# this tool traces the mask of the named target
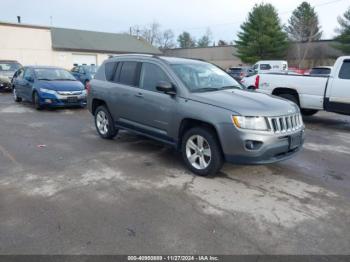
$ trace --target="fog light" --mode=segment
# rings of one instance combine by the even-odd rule
[[[52,100],[50,99],[45,99],[45,103],[51,104],[52,102]]]
[[[246,139],[245,144],[246,149],[251,150],[256,150],[260,148],[263,143],[260,141],[247,140]]]

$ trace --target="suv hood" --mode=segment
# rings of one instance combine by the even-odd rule
[[[38,83],[38,87],[43,88],[44,88],[56,91],[80,91],[84,89],[84,87],[82,83],[78,81],[49,81],[39,80]]]
[[[299,111],[298,106],[292,102],[284,99],[252,91],[227,89],[227,90],[209,92],[197,93],[190,93],[188,99],[195,101],[208,104],[214,106],[220,107],[245,116],[277,116],[290,114],[295,113]]]

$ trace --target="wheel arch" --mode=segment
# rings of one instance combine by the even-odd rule
[[[104,107],[105,105],[108,110],[109,110],[109,109],[106,102],[103,100],[98,98],[94,98],[92,101],[91,107],[91,111],[94,116],[96,111],[96,110],[98,107],[103,105]]]
[[[299,94],[296,90],[292,88],[279,87],[275,88],[272,92],[272,95],[278,96],[282,94],[289,94],[295,96],[298,102],[299,107],[300,105],[300,99]]]
[[[178,140],[177,147],[180,151],[181,150],[182,138],[185,133],[192,128],[197,127],[204,127],[209,129],[213,132],[216,137],[217,141],[218,140],[221,151],[222,151],[222,146],[219,134],[214,124],[201,120],[196,119],[192,118],[183,118],[181,122],[179,127],[178,134]]]

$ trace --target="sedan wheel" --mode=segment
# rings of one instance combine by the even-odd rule
[[[22,100],[22,98],[17,95],[17,92],[15,88],[13,88],[13,98],[15,102],[21,102]]]

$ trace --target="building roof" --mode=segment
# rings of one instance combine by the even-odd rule
[[[126,34],[120,34],[100,32],[59,28],[51,28],[52,44],[52,48],[59,50],[72,50],[94,52],[119,53],[136,53],[157,54],[161,54],[160,50],[146,42],[145,40]]]

